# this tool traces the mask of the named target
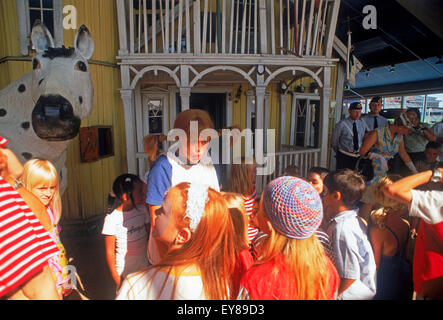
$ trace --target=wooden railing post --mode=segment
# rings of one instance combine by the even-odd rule
[[[264,54],[268,53],[267,28],[267,15],[266,0],[259,0],[259,8],[260,38],[260,54]]]
[[[333,6],[332,12],[330,13],[330,17],[329,24],[326,37],[327,37],[326,48],[326,57],[331,57],[332,53],[333,45],[335,34],[337,21],[340,5],[341,0],[335,0]]]
[[[200,0],[194,0],[193,3],[193,14],[194,42],[194,54],[199,54],[203,51],[201,50],[202,46],[202,42],[204,43],[203,46],[205,49],[206,39],[202,39],[200,33],[201,26],[200,17]],[[206,8],[207,4],[207,3],[205,3],[205,10],[208,9]],[[206,35],[205,31],[203,34]]]
[[[127,13],[125,7],[125,0],[116,0],[116,3],[118,18],[119,40],[120,44],[119,56],[121,53],[122,55],[127,54],[128,54],[128,48],[127,27],[126,29],[127,23]]]

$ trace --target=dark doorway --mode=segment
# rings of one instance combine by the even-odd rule
[[[191,93],[190,100],[190,109],[201,109],[207,111],[211,117],[214,124],[216,130],[221,129],[226,127],[226,93]],[[181,102],[180,95],[178,94],[176,95],[177,109],[177,113],[181,111]]]
[[[202,109],[206,111],[210,114],[216,130],[224,128],[226,125],[226,93],[191,93],[190,102],[190,109]]]

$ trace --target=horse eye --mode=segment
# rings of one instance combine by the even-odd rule
[[[75,64],[75,69],[80,71],[85,72],[87,71],[87,68],[85,63],[81,61],[78,61],[76,65]]]
[[[33,61],[33,70],[39,69],[40,67],[40,63],[38,59],[36,58],[34,58]]]

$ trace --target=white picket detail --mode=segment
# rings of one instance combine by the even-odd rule
[[[324,55],[330,51],[331,25],[336,23],[337,16],[340,0],[274,0],[268,1],[260,0],[219,0],[216,7],[213,0],[123,0],[128,2],[126,9],[129,15],[125,18],[128,24],[129,54],[191,54],[257,54],[315,56]],[[267,25],[268,36],[260,35],[260,29]]]

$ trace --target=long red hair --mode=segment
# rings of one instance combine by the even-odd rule
[[[208,190],[208,201],[205,207],[204,213],[197,227],[191,236],[190,240],[184,244],[181,248],[168,252],[158,264],[151,266],[168,272],[168,274],[174,273],[176,275],[175,280],[175,287],[181,272],[186,268],[193,265],[198,267],[201,273],[203,286],[206,298],[212,300],[225,300],[229,299],[229,289],[231,282],[231,278],[235,265],[235,258],[234,233],[232,220],[227,207],[226,202],[221,194],[210,187]],[[183,182],[171,188],[167,193],[171,198],[171,215],[176,220],[178,228],[189,227],[189,218],[185,217],[186,204],[187,198],[187,191],[190,185],[189,183]]]

